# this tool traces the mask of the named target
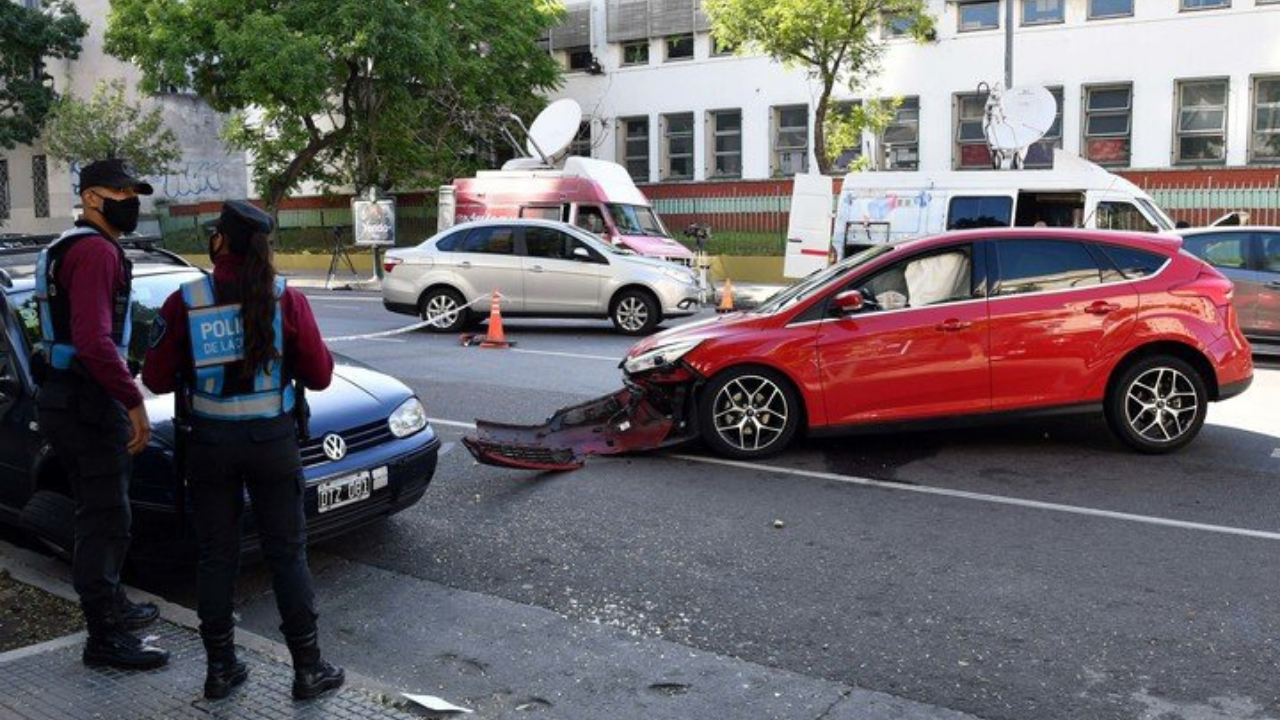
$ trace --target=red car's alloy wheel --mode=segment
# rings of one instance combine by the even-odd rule
[[[721,378],[709,388],[712,396],[710,426],[712,442],[739,457],[759,457],[781,450],[795,431],[797,406],[791,391],[781,381],[762,372],[758,374],[748,371]]]
[[[1177,370],[1169,367],[1156,367],[1144,372],[1130,383],[1126,396],[1126,419],[1133,431],[1140,436],[1152,442],[1167,443],[1176,441],[1192,429],[1200,409],[1199,397],[1195,386],[1189,378]]]

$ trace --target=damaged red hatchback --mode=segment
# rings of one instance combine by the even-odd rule
[[[1204,423],[1208,402],[1232,398],[1250,386],[1253,370],[1251,352],[1231,304],[1232,284],[1213,268],[1182,250],[1178,237],[1080,230],[988,229],[961,232],[870,249],[787,288],[756,309],[685,325],[650,337],[632,348],[624,362],[627,388],[617,394],[562,411],[538,428],[486,425],[468,447],[483,461],[506,465],[549,467],[587,455],[640,450],[700,437],[717,453],[736,458],[760,458],[780,452],[799,430],[815,435],[902,428],[933,427],[1068,412],[1101,412],[1118,438],[1142,453],[1167,453],[1190,443]],[[546,463],[512,463],[520,452]]]

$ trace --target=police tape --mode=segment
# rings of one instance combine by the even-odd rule
[[[410,333],[435,324],[455,314],[463,311],[481,301],[492,301],[492,294],[486,294],[477,297],[465,303],[460,307],[454,310],[438,313],[427,317],[421,321],[403,327],[372,333],[344,336],[322,338],[325,343],[338,343],[385,338]]]

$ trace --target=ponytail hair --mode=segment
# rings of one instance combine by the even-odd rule
[[[241,299],[244,330],[244,378],[250,378],[268,369],[271,362],[279,359],[275,346],[274,321],[276,310],[276,272],[272,260],[272,252],[268,235],[263,233],[254,233],[248,240],[244,255],[245,260],[240,282],[239,295]]]

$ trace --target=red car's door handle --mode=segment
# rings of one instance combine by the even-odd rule
[[[1084,311],[1089,314],[1096,315],[1105,315],[1120,309],[1120,305],[1101,301],[1097,301],[1086,307]]]
[[[956,319],[949,319],[935,326],[937,330],[943,332],[954,332],[966,329],[971,326],[971,322],[967,321],[963,321]]]

